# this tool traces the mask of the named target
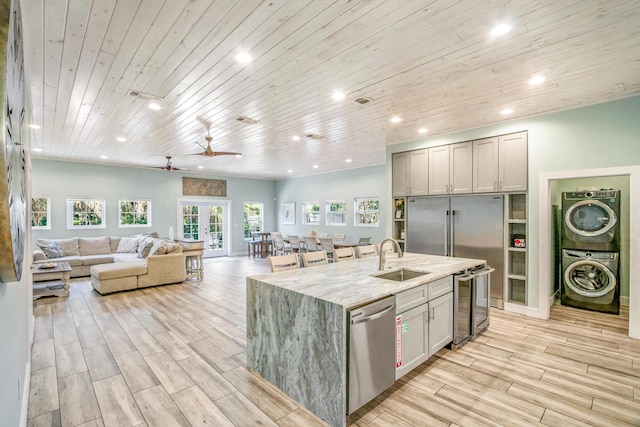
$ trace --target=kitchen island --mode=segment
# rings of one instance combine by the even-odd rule
[[[332,426],[346,425],[348,377],[348,332],[347,317],[350,310],[484,264],[483,260],[406,253],[403,258],[391,258],[386,262],[385,272],[405,268],[428,273],[415,278],[401,282],[378,278],[378,258],[360,259],[353,261],[247,277],[247,364],[249,368],[276,386]]]

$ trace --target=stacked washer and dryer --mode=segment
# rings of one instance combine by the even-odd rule
[[[619,219],[620,207],[620,190],[600,190],[596,191],[562,192],[562,255],[561,259],[562,277],[561,303],[565,305],[608,313],[619,313],[619,263],[620,229]]]

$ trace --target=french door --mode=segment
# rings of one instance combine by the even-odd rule
[[[179,200],[179,208],[181,223],[181,236],[186,239],[201,240],[205,242],[203,257],[207,258],[223,256],[228,256],[229,252],[229,239],[228,202],[211,202],[195,200]]]

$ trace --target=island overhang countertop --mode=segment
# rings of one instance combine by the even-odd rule
[[[384,271],[378,271],[379,258],[368,258],[319,266],[253,276],[247,278],[259,282],[264,283],[342,306],[346,310],[360,306],[471,268],[484,264],[485,260],[407,253],[399,259],[395,253],[388,253]],[[428,273],[419,277],[401,282],[375,277],[386,272],[400,269],[405,268]]]

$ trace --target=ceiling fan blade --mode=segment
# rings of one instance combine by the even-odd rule
[[[213,156],[233,155],[236,156],[242,156],[242,154],[237,152],[224,152],[214,151],[213,154]]]

